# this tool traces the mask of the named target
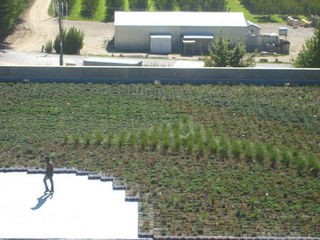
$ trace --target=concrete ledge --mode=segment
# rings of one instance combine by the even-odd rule
[[[156,80],[162,84],[215,84],[219,83],[230,84],[255,84],[282,85],[286,84],[305,85],[320,85],[320,69],[269,69],[247,68],[166,68],[144,67],[67,67],[13,66],[0,66],[0,81],[5,82],[63,82],[84,83],[88,82],[97,83],[154,83]]]

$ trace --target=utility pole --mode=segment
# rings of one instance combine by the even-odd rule
[[[63,37],[62,20],[62,15],[63,7],[62,0],[59,0],[58,14],[59,18],[59,25],[60,41],[60,66],[63,66]]]

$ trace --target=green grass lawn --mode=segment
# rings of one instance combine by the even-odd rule
[[[269,19],[264,19],[262,15],[258,15],[250,13],[248,9],[247,9],[241,4],[239,0],[226,0],[228,1],[228,5],[229,11],[236,12],[243,12],[245,16],[246,19],[255,23],[264,22],[273,22],[284,23],[287,22],[280,17],[282,16],[275,14],[271,15],[271,18]]]
[[[241,86],[209,85],[195,86],[187,85],[177,86],[145,84],[122,85],[116,84],[70,84],[0,83],[0,167],[16,166],[43,167],[43,157],[50,154],[56,166],[83,169],[115,177],[121,182],[125,181],[132,195],[139,193],[141,201],[141,216],[139,223],[142,231],[153,231],[157,235],[224,235],[247,236],[320,236],[320,176],[316,177],[310,156],[319,164],[320,152],[319,86],[301,87]]]
[[[71,20],[79,20],[84,21],[82,20],[99,21],[104,21],[105,19],[105,11],[106,9],[105,0],[99,0],[99,5],[95,14],[93,17],[89,18],[81,16],[81,0],[76,0],[76,2],[73,7],[71,11],[69,16],[66,17],[66,19]]]

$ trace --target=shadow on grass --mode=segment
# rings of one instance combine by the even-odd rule
[[[262,16],[256,16],[255,19],[257,19],[259,22],[264,23],[277,23],[277,21],[271,18],[273,17],[270,15],[264,15]]]

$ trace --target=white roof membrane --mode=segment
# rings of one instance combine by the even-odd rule
[[[115,26],[203,26],[226,27],[246,27],[248,26],[244,16],[242,12],[137,12],[133,12],[115,11]]]
[[[103,182],[96,180],[88,180],[88,176],[76,176],[73,174],[55,174],[53,177],[55,188],[55,192],[52,196],[43,194],[45,188],[42,180],[45,175],[20,173],[0,173],[0,238],[13,238],[30,239],[47,238],[116,239],[138,239],[138,202],[125,202],[125,191],[113,191],[111,182]],[[49,189],[50,184],[48,180]]]

